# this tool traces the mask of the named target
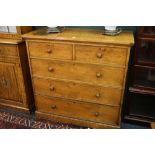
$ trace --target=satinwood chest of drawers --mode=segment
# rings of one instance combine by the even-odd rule
[[[134,42],[133,36],[131,32],[124,32],[117,36],[106,36],[102,35],[102,31],[98,30],[65,29],[64,32],[55,34],[47,34],[45,29],[39,29],[37,30],[23,35],[26,41],[32,80],[35,97],[36,112],[37,116],[51,119],[63,122],[96,128],[119,128],[120,124],[120,115],[126,77],[126,73],[128,68],[128,62],[130,51],[130,49]]]

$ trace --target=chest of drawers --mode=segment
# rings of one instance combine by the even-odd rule
[[[32,80],[35,97],[36,112],[37,116],[59,121],[95,128],[119,128],[120,124],[120,116],[124,90],[130,49],[134,42],[132,34],[131,32],[125,32],[116,37],[104,36],[101,31],[92,30],[66,29],[64,32],[55,34],[47,34],[45,29],[40,29],[27,34],[23,35],[26,41]]]
[[[4,108],[8,108],[21,111],[27,112],[31,111],[34,107],[33,101],[33,97],[30,74],[29,70],[28,63],[26,48],[26,44],[22,40],[10,39],[0,39],[0,107]]]

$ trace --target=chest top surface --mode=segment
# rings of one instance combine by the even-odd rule
[[[134,44],[134,40],[133,33],[129,31],[123,32],[120,34],[116,36],[107,36],[102,34],[103,32],[102,30],[86,29],[82,29],[72,28],[74,29],[69,28],[64,30],[63,32],[59,33],[53,33],[48,34],[46,31],[46,28],[41,28],[43,29],[38,29],[29,33],[23,35],[22,37],[26,39],[36,40],[46,40],[61,41],[78,42],[96,43],[114,44],[122,45],[127,46],[131,46]]]

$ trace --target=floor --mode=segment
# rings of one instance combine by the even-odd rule
[[[34,114],[31,115],[13,111],[12,110],[0,109],[0,128],[3,129],[38,129],[87,129],[89,128],[72,125],[66,124],[65,123],[57,122],[50,120],[40,119],[36,118]],[[149,127],[142,126],[134,124],[128,123],[121,123],[121,129],[149,129]]]
[[[151,129],[148,127],[139,125],[128,123],[121,123],[121,128],[124,129]]]

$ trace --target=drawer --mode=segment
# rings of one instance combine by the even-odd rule
[[[9,56],[18,56],[18,53],[17,46],[15,45],[1,44],[0,45],[0,56],[6,56],[4,57]]]
[[[113,124],[117,125],[119,120],[119,108],[115,107],[100,105],[96,104],[92,104],[84,102],[76,102],[68,100],[59,99],[53,98],[49,98],[41,96],[35,96],[36,101],[36,105],[37,111],[38,111],[50,114],[54,114],[56,115],[68,117],[80,119],[92,121],[103,123]]]
[[[76,45],[75,48],[76,60],[79,61],[90,62],[102,64],[103,63],[111,64],[115,64],[125,66],[126,64],[127,53],[127,49],[123,48],[115,47],[100,46],[102,47],[95,46],[81,45]]]
[[[58,80],[44,79],[38,78],[34,78],[33,81],[35,93],[40,94],[42,94],[50,96],[67,98],[74,99],[91,102],[97,102],[95,103],[114,105],[120,105],[121,101],[122,90],[120,89],[113,88],[109,87],[97,86],[85,84],[81,84],[79,83],[62,81]]]
[[[28,45],[30,56],[31,57],[47,58],[54,59],[63,59],[70,60],[72,59],[72,55],[73,49],[72,45],[68,44],[53,43],[49,42],[28,42]]]
[[[96,65],[85,64],[69,62],[57,61],[43,60],[35,59],[31,59],[31,63],[32,73],[34,76],[51,77],[51,78],[64,79],[81,81],[93,84],[93,83],[96,84],[111,85],[118,86],[122,87],[124,76],[124,69],[122,68],[114,68],[106,66]]]

